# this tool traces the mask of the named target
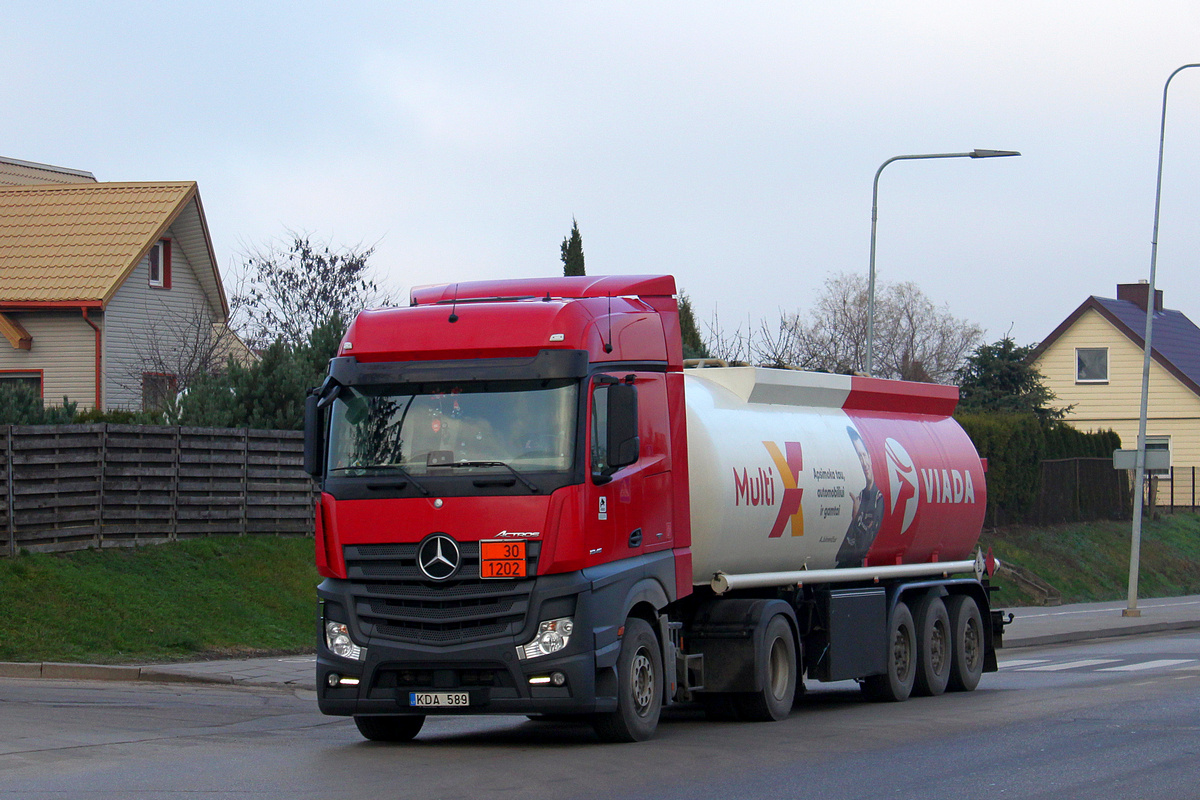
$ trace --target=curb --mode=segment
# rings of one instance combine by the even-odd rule
[[[221,673],[199,674],[167,670],[157,667],[60,663],[56,662],[30,663],[22,662],[0,662],[0,678],[95,681],[174,683],[259,686],[288,689],[315,689],[315,682],[291,682],[238,679],[233,675]]]
[[[1037,635],[1005,637],[1002,650],[1006,650],[1101,639],[1171,631],[1195,629],[1200,628],[1200,620],[1182,620],[1180,621],[1136,623],[1118,627],[1063,632]]]

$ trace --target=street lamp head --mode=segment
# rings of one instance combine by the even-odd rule
[[[1019,156],[1022,154],[1017,151],[993,150],[983,149],[975,149],[968,156],[972,158],[985,158],[998,157]]]

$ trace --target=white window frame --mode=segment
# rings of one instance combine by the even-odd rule
[[[1171,451],[1171,435],[1152,435],[1148,434],[1146,437],[1146,448],[1147,452],[1154,450],[1166,450],[1170,455]],[[1154,470],[1148,469],[1145,471],[1147,476],[1156,476],[1169,478],[1171,474],[1171,469],[1164,469]],[[1169,463],[1173,463],[1172,459]]]
[[[170,249],[171,245],[170,240],[163,238],[153,244],[147,254],[148,270],[148,283],[151,288],[164,289],[170,289],[170,264],[171,258]]]
[[[1075,383],[1080,384],[1105,384],[1109,383],[1109,377],[1111,373],[1109,357],[1109,348],[1105,346],[1103,347],[1075,347]],[[1104,368],[1105,376],[1102,378],[1080,378],[1080,351],[1089,351],[1102,351],[1104,354]]]

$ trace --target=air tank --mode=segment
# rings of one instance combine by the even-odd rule
[[[985,469],[970,439],[951,415],[959,397],[955,387],[838,375],[747,367],[685,370],[693,571],[695,584],[707,583],[715,573],[739,574],[956,561],[970,557],[980,534],[986,506]]]

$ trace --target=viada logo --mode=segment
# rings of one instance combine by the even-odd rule
[[[900,531],[903,535],[910,527],[916,515],[919,503],[919,493],[917,473],[912,458],[897,440],[888,437],[885,442],[888,480],[890,495],[890,511],[894,513],[900,500],[904,500],[903,516]]]

